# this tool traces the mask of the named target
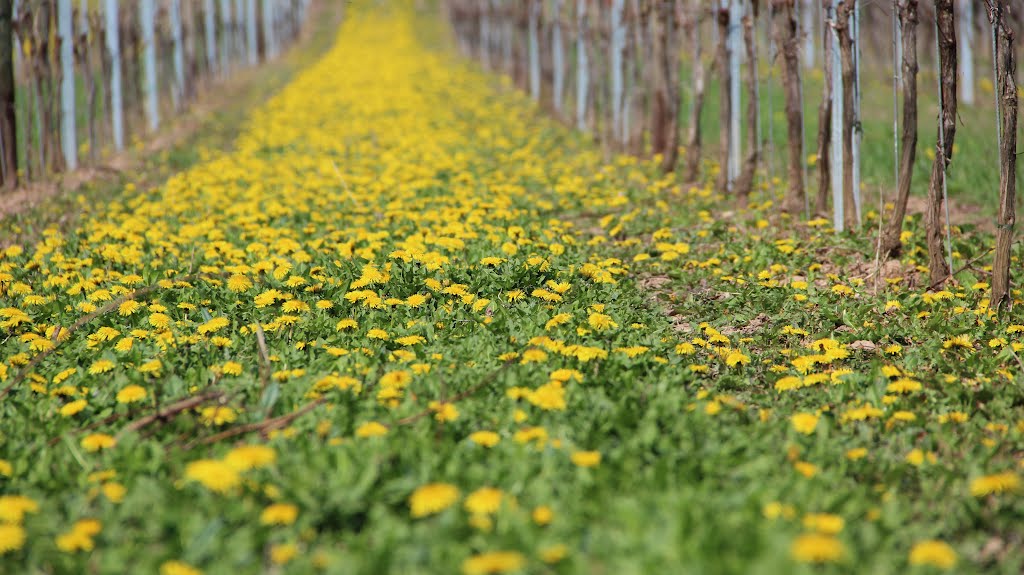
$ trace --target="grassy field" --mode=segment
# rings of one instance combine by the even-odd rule
[[[939,293],[921,292],[922,230],[911,220],[906,259],[875,270],[870,242],[833,234],[820,222],[788,219],[761,200],[740,213],[703,183],[691,187],[629,156],[606,161],[588,140],[545,118],[527,98],[458,58],[436,39],[437,21],[414,15],[407,2],[367,2],[353,8],[331,50],[250,115],[232,149],[187,163],[161,186],[88,206],[79,220],[0,253],[0,394],[0,572],[195,575],[310,573],[616,574],[1019,573],[1024,567],[1022,476],[1024,382],[1022,307],[999,319],[986,310],[987,286],[972,270]],[[966,229],[954,247],[967,258],[993,239]]]

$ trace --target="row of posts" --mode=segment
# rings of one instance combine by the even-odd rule
[[[146,126],[151,133],[161,126],[159,77],[162,63],[171,60],[170,96],[175,112],[183,111],[192,95],[197,74],[224,80],[243,68],[274,58],[297,37],[313,0],[100,0],[81,0],[77,7],[75,0],[13,0],[13,52],[16,86],[24,105],[16,110],[22,115],[20,142],[3,141],[3,146],[23,150],[24,163],[30,164],[33,144],[39,147],[39,168],[44,172],[44,125],[39,118],[44,114],[46,88],[59,78],[59,122],[60,150],[64,169],[73,170],[79,166],[79,125],[84,110],[88,123],[90,144],[94,144],[93,117],[96,86],[104,90],[103,110],[108,117],[110,138],[116,152],[126,148],[125,106],[126,73],[137,71],[140,63],[144,71],[141,90]],[[32,52],[49,43],[51,9],[55,8],[57,52],[52,55]],[[101,46],[102,75],[97,78],[87,49],[95,42]],[[9,185],[18,178],[6,153],[0,181]],[[91,93],[85,105],[79,95],[83,83]],[[141,44],[128,44],[124,35],[141,37]],[[121,53],[127,47],[137,47],[142,53]],[[49,63],[54,57],[60,61],[57,67]],[[138,19],[125,26],[124,18]],[[187,58],[199,51],[202,57]]]

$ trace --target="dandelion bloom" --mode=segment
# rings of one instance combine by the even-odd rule
[[[546,506],[537,506],[532,512],[531,516],[533,520],[537,525],[544,526],[550,524],[553,519],[554,514],[550,507]]]
[[[543,562],[550,564],[559,562],[567,556],[568,552],[568,548],[563,544],[557,544],[552,546],[546,547],[539,551],[539,556]]]
[[[102,524],[97,519],[86,518],[88,519],[82,519],[76,522],[72,529],[77,532],[82,533],[90,537],[98,534],[102,529]]]
[[[848,450],[845,455],[848,460],[855,461],[864,458],[868,454],[868,450],[865,448],[853,448]]]
[[[159,575],[202,575],[202,571],[182,561],[172,560],[163,563],[160,568]]]
[[[58,549],[66,553],[71,553],[79,551],[91,551],[94,547],[94,542],[90,536],[84,533],[74,530],[60,535],[54,540]]]
[[[611,317],[605,314],[594,312],[589,315],[588,319],[588,323],[594,330],[601,331],[615,329],[619,327],[617,323],[613,321]]]
[[[291,525],[297,519],[298,509],[294,504],[275,503],[265,508],[261,514],[260,519],[260,523],[264,525]]]
[[[249,278],[241,274],[234,274],[227,279],[227,286],[230,291],[238,293],[246,291],[252,287],[253,285]]]
[[[102,487],[102,491],[105,497],[113,503],[119,503],[123,500],[127,490],[122,484],[114,482],[104,483]]]
[[[37,513],[39,508],[38,504],[29,497],[18,495],[4,495],[0,497],[0,523],[21,523],[26,513]]]
[[[793,542],[790,549],[792,557],[799,562],[808,563],[828,563],[840,561],[845,556],[845,549],[842,543],[834,536],[817,533],[799,535]]]
[[[822,513],[814,513],[805,515],[803,522],[805,529],[819,533],[829,535],[833,535],[837,534],[843,530],[845,523],[842,517],[834,514]]]
[[[453,505],[460,495],[458,488],[452,485],[444,483],[432,483],[417,488],[412,494],[409,499],[410,513],[413,518],[420,518],[438,513]]]
[[[161,313],[154,313],[149,316],[148,321],[151,326],[160,329],[168,327],[170,325],[171,321],[170,317],[165,314]]]
[[[187,480],[201,483],[206,488],[218,493],[224,493],[237,487],[241,482],[241,478],[236,468],[223,461],[205,459],[192,462],[186,466],[185,475]]]
[[[86,451],[93,452],[111,448],[116,445],[116,439],[108,434],[96,433],[84,437],[81,441],[81,445]]]
[[[912,548],[909,555],[909,563],[912,565],[922,565],[933,566],[942,569],[952,569],[957,563],[958,559],[957,554],[953,548],[944,542],[937,540],[926,540],[916,543]]]
[[[140,303],[134,300],[127,300],[118,305],[118,314],[124,317],[129,316],[139,310],[142,306]]]
[[[129,385],[118,392],[116,399],[118,402],[124,404],[137,402],[146,398],[147,394],[146,390],[142,387],[138,385]]]
[[[818,466],[809,462],[803,461],[799,461],[794,464],[794,468],[802,475],[807,478],[811,478],[815,476],[819,471]]]
[[[481,446],[489,448],[495,446],[500,440],[500,436],[496,433],[492,431],[480,431],[472,433],[469,437],[469,440]]]
[[[479,489],[468,495],[464,504],[465,509],[471,513],[484,515],[489,514],[496,513],[500,508],[504,494],[500,489],[485,487]]]
[[[746,365],[750,363],[750,357],[746,355],[741,352],[734,350],[727,355],[726,360],[726,364],[730,367],[735,367],[739,365]]]
[[[270,549],[270,557],[272,562],[278,565],[282,565],[287,563],[293,559],[298,553],[298,549],[296,545],[292,543],[287,543],[285,544],[273,545]]]
[[[200,419],[204,425],[211,426],[219,426],[234,422],[237,418],[237,413],[231,407],[223,406],[211,406],[203,408],[200,412]]]
[[[152,359],[154,360],[147,361],[138,366],[137,370],[141,373],[148,374],[152,374],[159,375],[163,367],[162,362],[158,359]]]
[[[807,435],[811,435],[815,430],[820,417],[816,414],[806,413],[798,413],[791,416],[791,423],[794,429],[798,432]]]
[[[230,325],[230,320],[224,317],[216,317],[198,326],[197,331],[200,334],[207,334],[214,333]]]
[[[111,360],[102,359],[94,362],[90,367],[88,371],[90,375],[97,375],[111,371],[115,366],[115,365]]]
[[[87,407],[88,403],[85,399],[75,400],[61,407],[60,414],[64,417],[70,417],[79,413]]]
[[[580,467],[596,467],[601,462],[601,454],[597,451],[576,451],[571,456],[571,462]]]
[[[273,448],[265,445],[245,445],[233,449],[223,458],[226,464],[239,471],[244,471],[267,466],[273,463],[276,459],[276,453]]]
[[[447,402],[440,402],[432,401],[428,407],[435,412],[434,418],[439,422],[447,422],[456,420],[458,418],[459,414],[458,410],[454,404]]]
[[[373,421],[374,422],[363,423],[356,431],[356,436],[360,438],[367,438],[380,437],[388,434],[388,428],[381,423]]]
[[[464,575],[484,575],[509,572],[519,570],[525,565],[525,558],[521,553],[513,551],[492,551],[470,557],[463,562],[462,569]]]
[[[22,548],[26,540],[26,534],[24,530],[20,525],[12,524],[0,524],[0,556],[9,552],[18,550]]]
[[[1011,471],[984,476],[975,479],[971,482],[970,489],[972,496],[979,497],[1006,492],[1012,492],[1020,490],[1021,484],[1020,477],[1015,473]]]

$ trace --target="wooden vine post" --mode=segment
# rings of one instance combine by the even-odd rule
[[[992,273],[990,309],[998,312],[1012,304],[1009,273],[1015,221],[1015,199],[1016,149],[1018,105],[1014,35],[1006,21],[1009,8],[1001,2],[988,0],[987,4],[989,20],[992,26],[994,38],[994,69],[996,81],[997,131],[999,138],[999,163],[1000,167],[999,208],[997,219],[996,245]]]
[[[956,128],[957,106],[957,52],[953,0],[935,0],[938,52],[940,72],[939,77],[940,112],[938,130],[939,138],[930,178],[925,218],[929,263],[929,285],[940,285],[949,277],[950,265],[943,249],[943,225],[942,209],[946,199],[946,173],[952,158]]]
[[[805,188],[803,178],[803,157],[801,144],[803,137],[803,111],[801,103],[801,84],[799,51],[801,42],[798,32],[798,22],[795,11],[795,0],[774,0],[774,33],[779,52],[784,93],[788,141],[788,188],[782,207],[783,211],[794,214],[802,210],[805,204]]]
[[[0,3],[0,187],[14,188],[18,183],[17,160],[14,62],[14,18],[13,1],[7,0]]]
[[[917,121],[917,76],[918,72],[917,49],[918,0],[905,0],[899,8],[899,17],[901,33],[902,54],[901,71],[903,102],[903,113],[901,133],[902,154],[900,159],[898,183],[898,194],[892,214],[882,234],[880,250],[882,257],[898,257],[902,251],[901,234],[911,188],[918,136]]]

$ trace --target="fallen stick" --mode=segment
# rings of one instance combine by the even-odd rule
[[[327,398],[319,398],[290,413],[271,419],[235,427],[205,438],[195,440],[185,445],[183,449],[188,450],[200,445],[206,445],[218,442],[223,440],[257,431],[264,434],[269,431],[283,427],[325,402]]]
[[[180,413],[198,406],[208,401],[220,398],[226,393],[223,391],[218,390],[208,392],[202,395],[185,398],[170,404],[165,409],[133,421],[124,427],[118,434],[119,437],[126,433],[139,430],[159,420],[165,420],[175,416]]]

